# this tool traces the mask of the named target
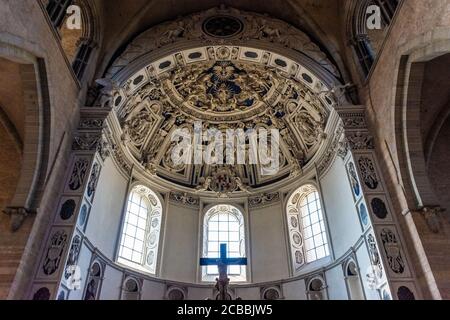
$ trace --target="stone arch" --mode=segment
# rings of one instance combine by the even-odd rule
[[[427,174],[427,159],[432,148],[433,140],[439,131],[435,129],[431,134],[431,141],[427,142],[420,134],[421,116],[420,109],[422,104],[425,70],[426,64],[441,56],[450,53],[450,39],[442,38],[443,30],[436,30],[431,43],[423,37],[417,39],[408,46],[403,48],[399,68],[395,98],[395,112],[396,144],[399,151],[398,156],[402,181],[407,202],[410,208],[420,209],[425,206],[436,206],[438,202]],[[436,126],[441,127],[447,113],[445,107],[437,118]]]
[[[449,27],[441,27],[434,30],[428,34],[417,37],[398,49],[399,60],[396,85],[394,89],[395,105],[393,109],[395,125],[395,142],[397,149],[397,158],[399,166],[399,178],[403,191],[404,196],[402,205],[409,231],[420,259],[420,264],[423,274],[423,284],[434,299],[448,298],[448,279],[442,276],[443,264],[441,257],[447,249],[449,224],[447,213],[442,214],[443,202],[438,196],[433,186],[433,182],[430,178],[428,165],[432,151],[444,124],[448,108],[448,101],[443,102],[440,107],[435,109],[435,119],[427,120],[421,110],[427,98],[424,89],[429,88],[427,77],[427,69],[439,60],[449,56],[450,48]],[[448,62],[437,70],[438,74],[445,75],[441,71],[448,69]],[[434,256],[432,252],[441,252],[440,258]],[[447,80],[445,90],[449,93],[450,87]],[[425,135],[422,131],[424,126],[428,128]],[[435,130],[428,130],[435,125]],[[439,96],[445,96],[440,91]],[[441,173],[446,171],[441,169]]]
[[[99,19],[95,4],[92,0],[76,0],[75,4],[79,5],[81,10],[82,28],[80,36],[76,44],[77,48],[72,59],[72,67],[78,79],[81,80],[85,74],[85,70],[89,61],[93,58],[95,51],[98,47],[101,40]]]
[[[207,44],[212,46],[220,43],[220,39],[215,40],[202,33],[202,22],[205,18],[224,13],[223,9],[213,8],[212,9],[193,14],[176,20],[157,25],[141,33],[127,44],[124,49],[110,64],[105,73],[105,77],[117,79],[116,75],[127,66],[154,51],[170,53],[171,51],[178,50],[188,42],[197,46]],[[340,78],[340,72],[334,64],[314,41],[307,34],[283,21],[259,14],[228,8],[226,13],[240,19],[246,26],[241,33],[227,39],[234,45],[250,44],[256,42],[266,42],[269,47],[275,51],[287,51],[291,50],[303,56],[302,62],[307,62],[320,65],[328,73],[328,77],[335,78]]]
[[[333,64],[339,69],[335,76],[341,80],[347,82],[350,77],[348,70],[345,69],[345,64],[342,56],[334,42],[330,40],[329,36],[325,33],[310,15],[303,7],[294,1],[289,0],[286,4],[286,10],[292,10],[299,18],[299,20],[304,22],[304,26],[295,24],[295,28],[302,30],[309,30],[308,34],[320,47]],[[109,69],[117,58],[125,51],[128,45],[132,43],[135,39],[136,34],[142,34],[145,30],[140,30],[136,33],[136,26],[141,19],[148,15],[152,5],[151,3],[147,3],[136,15],[134,21],[128,25],[126,29],[120,34],[117,42],[110,53],[106,53],[106,57],[100,66],[98,70],[97,76],[104,76],[108,74]],[[220,9],[229,9],[234,12],[240,11],[240,9],[226,6],[220,6]],[[204,8],[201,12],[206,12],[219,9],[216,7]],[[278,19],[283,20],[283,18],[274,16],[271,19],[267,14],[263,14],[266,18],[275,20]],[[166,17],[165,22],[172,18]]]
[[[18,229],[25,216],[36,211],[40,201],[44,187],[46,176],[49,152],[50,124],[50,114],[49,97],[46,74],[46,69],[44,61],[35,57],[27,51],[4,43],[0,43],[0,57],[6,61],[11,61],[17,65],[22,86],[17,88],[23,96],[23,112],[25,116],[23,126],[23,146],[22,150],[23,158],[23,164],[15,193],[9,205],[8,213],[13,216],[12,225],[13,232]]]
[[[13,297],[19,289],[21,278],[23,274],[20,267],[20,260],[26,248],[28,235],[31,231],[34,223],[34,214],[38,209],[45,186],[49,153],[50,139],[50,112],[49,97],[45,63],[28,51],[5,42],[0,42],[0,63],[12,65],[15,73],[5,78],[11,80],[2,85],[2,89],[13,92],[15,96],[20,97],[19,101],[15,101],[12,106],[2,103],[1,109],[20,110],[22,116],[19,120],[9,112],[9,121],[3,116],[4,123],[9,122],[9,129],[16,141],[17,173],[15,184],[11,188],[7,203],[0,208],[0,212],[4,211],[7,215],[2,212],[1,225],[2,229],[0,241],[0,249],[2,257],[4,248],[8,248],[8,253],[12,258],[8,262],[8,269],[10,273],[1,281],[2,288],[6,288],[5,295],[1,294],[3,298]],[[26,216],[30,217],[22,228]],[[13,76],[17,81],[11,81]],[[12,243],[15,249],[11,251]]]
[[[382,48],[386,33],[399,4],[398,0],[358,0],[348,2],[347,29],[347,33],[349,36],[349,42],[353,49],[355,60],[358,60],[358,69],[366,76],[370,73],[373,65]],[[370,29],[367,23],[369,17],[375,14],[379,15],[380,28]]]

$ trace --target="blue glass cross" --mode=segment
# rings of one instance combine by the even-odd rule
[[[219,279],[227,279],[227,267],[230,265],[247,265],[247,258],[227,258],[227,244],[220,244],[220,258],[200,258],[200,266],[209,266],[214,265],[218,266],[219,272]]]

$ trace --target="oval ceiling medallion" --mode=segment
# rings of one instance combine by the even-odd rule
[[[205,21],[203,24],[203,31],[208,35],[213,37],[222,38],[229,38],[237,35],[243,31],[244,24],[237,18],[232,16],[224,15],[220,15],[218,16],[214,16],[207,19]]]

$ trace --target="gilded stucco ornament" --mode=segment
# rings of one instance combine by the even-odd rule
[[[110,78],[130,63],[144,54],[160,49],[172,44],[196,40],[209,45],[216,44],[219,39],[223,41],[223,37],[215,35],[213,30],[205,30],[205,24],[211,17],[227,15],[231,16],[245,26],[236,33],[226,38],[226,40],[244,44],[251,40],[255,40],[273,45],[277,45],[282,48],[287,48],[301,53],[319,64],[334,76],[339,77],[339,73],[333,63],[329,60],[327,56],[305,33],[281,20],[271,18],[264,15],[237,10],[233,8],[214,8],[200,13],[196,13],[176,20],[158,25],[141,34],[131,43],[117,60],[113,64],[107,72],[107,77]]]
[[[155,27],[137,37],[112,65],[101,83],[111,90],[98,101],[113,108],[116,119],[110,136],[113,154],[118,164],[127,172],[133,166],[144,175],[180,186],[198,194],[245,195],[284,181],[297,179],[303,175],[305,167],[313,168],[314,159],[323,157],[317,151],[328,152],[327,161],[322,161],[320,166],[326,167],[336,150],[333,125],[328,128],[327,124],[336,102],[330,85],[326,85],[323,80],[297,61],[266,49],[247,46],[250,40],[273,47],[280,44],[284,51],[294,50],[314,60],[319,65],[332,72],[334,68],[317,46],[303,33],[281,21],[255,14],[241,12],[237,10],[218,8]],[[194,134],[194,124],[199,123],[203,132],[214,128],[226,136],[227,130],[244,130],[277,129],[280,134],[279,153],[279,169],[270,175],[262,174],[263,164],[207,164],[175,163],[171,156],[178,143],[172,140],[174,131],[182,129]],[[222,20],[213,21],[208,19],[224,11],[242,24],[241,29],[238,22],[225,31],[218,27]],[[168,54],[164,47],[174,48],[175,44],[186,49],[174,49]],[[321,146],[330,144],[329,139],[333,139],[331,152]],[[166,53],[157,56],[158,51]]]

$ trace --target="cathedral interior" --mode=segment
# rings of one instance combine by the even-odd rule
[[[450,0],[170,0],[1,0],[0,11],[0,299],[21,300],[450,300]],[[189,148],[180,150],[180,143],[188,141]],[[268,147],[271,161],[264,161]],[[200,154],[200,161],[188,161]]]

